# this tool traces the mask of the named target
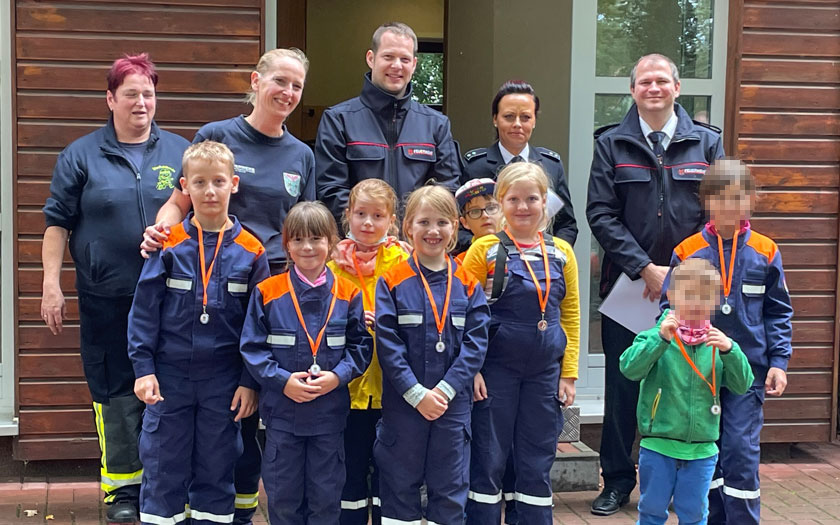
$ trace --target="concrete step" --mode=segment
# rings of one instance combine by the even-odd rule
[[[568,443],[558,443],[556,457],[551,472],[552,491],[557,492],[567,492],[597,490],[599,483],[599,454],[580,441]]]

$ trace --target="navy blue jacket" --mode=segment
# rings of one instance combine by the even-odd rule
[[[52,177],[50,194],[43,209],[47,226],[57,226],[70,231],[69,244],[76,271],[76,289],[81,292],[106,297],[130,296],[134,292],[144,261],[138,250],[144,230],[171,194],[180,171],[182,156],[189,144],[183,137],[159,129],[153,122],[141,168],[138,173],[117,141],[112,118],[107,125],[74,141],[59,155]]]
[[[755,385],[763,385],[769,368],[774,367],[786,370],[792,351],[792,321],[793,310],[789,293],[786,285],[780,252],[776,243],[769,238],[748,228],[739,236],[730,294],[727,302],[733,309],[728,316],[717,310],[712,319],[712,324],[738,343],[750,362],[755,380]],[[706,228],[686,239],[675,248],[670,265],[674,268],[687,258],[701,258],[707,260],[720,272],[720,259],[716,235]],[[731,259],[732,238],[723,240],[724,254],[727,270]],[[666,295],[671,275],[670,270],[664,284],[661,305],[663,311],[670,306]],[[724,304],[722,285],[720,303]]]
[[[698,195],[699,183],[712,161],[725,156],[719,130],[693,121],[679,104],[675,104],[678,123],[673,137],[660,165],[642,133],[635,103],[620,124],[599,129],[595,134],[596,140],[589,182],[586,214],[593,234],[605,252],[602,264],[600,295],[605,297],[621,273],[625,273],[632,279],[636,279],[647,264],[668,265],[674,246],[700,229],[704,223],[703,207]]]
[[[350,408],[348,383],[366,370],[372,357],[372,340],[364,325],[364,312],[361,292],[348,280],[336,276],[328,268],[326,283],[313,288],[301,281],[293,270],[267,279],[258,285],[251,297],[242,335],[240,348],[247,367],[261,385],[260,414],[267,428],[303,436],[324,435],[343,431]],[[317,362],[323,371],[332,371],[338,376],[340,383],[336,389],[309,402],[298,403],[287,397],[283,391],[292,373],[306,371],[314,362],[309,342],[297,315],[289,290],[290,282],[293,287],[309,334],[315,340],[320,329],[325,323],[334,283],[337,300],[317,352]]]
[[[244,369],[239,343],[249,295],[259,282],[268,277],[269,271],[264,248],[256,238],[244,229],[235,217],[233,227],[226,230],[207,287],[207,310],[210,320],[207,324],[199,323],[204,295],[200,266],[197,228],[190,223],[192,212],[185,220],[171,228],[171,233],[160,251],[151,253],[140,276],[128,320],[128,352],[137,378],[155,373],[195,380],[207,380],[233,373],[241,376],[240,384],[256,390],[258,386]],[[218,239],[218,233],[204,231],[203,235],[206,263],[210,264]]]
[[[540,164],[548,177],[551,187],[562,201],[563,205],[554,218],[551,232],[554,236],[564,239],[574,247],[578,232],[567,179],[561,157],[558,153],[546,148],[530,146],[529,151],[528,162]],[[495,180],[499,171],[506,166],[498,142],[487,148],[480,148],[469,151],[464,157],[466,162],[460,183],[463,184],[473,178],[490,178]]]
[[[362,180],[372,178],[383,179],[391,185],[400,199],[432,179],[454,191],[461,175],[459,153],[452,137],[448,118],[437,111],[411,99],[411,88],[399,99],[381,90],[372,83],[368,73],[360,96],[346,101],[327,109],[323,114],[318,129],[315,150],[317,196],[338,219],[346,210],[350,188]]]

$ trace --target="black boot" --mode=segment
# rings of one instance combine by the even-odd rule
[[[136,524],[138,517],[137,507],[136,504],[129,500],[121,500],[110,505],[107,510],[106,517],[107,524]]]

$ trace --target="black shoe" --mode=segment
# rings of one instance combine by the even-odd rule
[[[136,504],[128,500],[122,500],[112,504],[107,508],[106,519],[107,523],[112,524],[135,524],[138,518],[137,508]]]
[[[629,501],[629,494],[625,493],[613,488],[605,488],[597,498],[592,502],[591,509],[591,514],[602,516],[608,516],[615,513],[624,505]]]

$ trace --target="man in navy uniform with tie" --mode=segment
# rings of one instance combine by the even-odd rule
[[[620,123],[598,129],[595,133],[595,148],[590,175],[586,213],[592,232],[605,251],[601,267],[600,296],[605,298],[622,272],[633,280],[643,278],[645,285],[643,300],[658,301],[673,249],[685,238],[699,231],[704,221],[703,208],[698,196],[699,183],[712,161],[725,155],[719,129],[693,120],[675,100],[680,94],[679,72],[673,61],[664,55],[652,54],[640,57],[630,73],[630,90],[634,104]],[[602,338],[605,357],[605,405],[600,455],[604,488],[591,507],[592,514],[607,515],[615,513],[625,504],[636,483],[635,463],[631,456],[636,430],[636,407],[640,385],[623,377],[619,370],[619,356],[632,344],[635,334],[608,317],[602,316]]]

